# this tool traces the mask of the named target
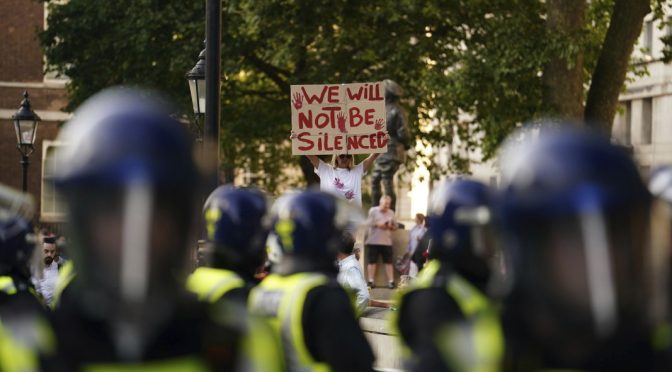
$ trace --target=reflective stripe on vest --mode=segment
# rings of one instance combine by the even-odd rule
[[[456,273],[451,273],[445,287],[448,294],[455,300],[466,320],[462,322],[458,321],[438,327],[434,342],[447,364],[453,371],[495,371],[499,369],[499,364],[504,352],[504,340],[500,322],[497,312],[491,304],[489,299],[474,286]],[[401,293],[396,303],[401,304],[404,296],[413,291],[429,288],[434,285],[436,276],[442,267],[438,260],[431,260],[423,268],[414,282]],[[398,331],[398,312],[394,312],[391,319],[393,329]],[[408,345],[403,345],[404,355],[412,355]]]
[[[0,323],[0,370],[5,371],[34,371],[38,370],[38,357],[32,350],[13,339],[9,332],[5,330]]]
[[[242,355],[240,362],[240,371],[282,372],[284,367],[283,353],[281,346],[275,336],[272,329],[269,324],[263,320],[252,316],[248,316],[247,332],[243,335],[242,344]]]
[[[197,294],[200,300],[214,303],[231,290],[237,288],[243,288],[245,284],[244,280],[237,274],[231,271],[227,270],[204,267],[199,267],[191,274],[187,280],[187,289]]]
[[[282,371],[282,353],[279,346],[275,342],[272,332],[263,321],[247,316],[247,320],[237,319],[237,322],[245,321],[247,325],[247,330],[242,337],[242,351],[239,362],[242,371],[259,371],[278,372]],[[199,267],[188,277],[186,285],[188,290],[198,295],[200,300],[214,303],[231,290],[245,286],[245,281],[232,271],[203,267]]]
[[[54,353],[56,344],[54,335],[51,328],[46,320],[40,317],[36,317],[30,321],[25,321],[18,325],[20,329],[12,331],[7,324],[3,325],[0,321],[0,371],[35,371],[39,370],[39,354],[50,355]]]
[[[470,283],[457,274],[452,272],[447,283],[446,289],[449,294],[457,303],[465,317],[468,318],[480,311],[486,310],[490,308],[490,303],[489,299]],[[415,289],[423,289],[431,287],[442,265],[436,260],[432,260],[427,263],[410,289],[411,291]]]
[[[298,273],[284,277],[273,273],[263,280],[260,285],[253,289],[250,294],[249,303],[250,312],[254,315],[267,320],[276,338],[279,342],[284,352],[286,369],[292,371],[330,371],[329,365],[315,361],[305,343],[302,322],[302,316],[306,298],[309,291],[327,283],[327,277],[321,274],[311,273]]]
[[[9,295],[13,295],[17,293],[17,290],[13,280],[10,276],[0,276],[0,291]]]
[[[51,304],[49,305],[51,309],[57,308],[61,298],[63,292],[76,276],[75,270],[71,260],[67,260],[63,265],[60,270],[57,278],[55,286]]]
[[[504,351],[503,335],[498,317],[490,310],[484,310],[483,312],[472,316],[465,321],[449,323],[439,328],[436,333],[435,342],[445,363],[454,371],[493,372],[499,371]]]

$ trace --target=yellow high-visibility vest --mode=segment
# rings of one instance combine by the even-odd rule
[[[205,267],[199,267],[191,274],[187,280],[187,289],[198,295],[200,300],[214,303],[227,293],[233,289],[245,287],[245,281],[239,275],[232,271],[228,270]]]
[[[452,273],[447,281],[445,288],[449,296],[455,300],[466,319],[465,323],[458,321],[448,324],[438,326],[434,336],[434,342],[437,348],[442,354],[444,362],[454,371],[467,371],[486,372],[499,371],[504,352],[504,339],[502,329],[497,310],[488,298],[469,282],[456,273]],[[432,260],[427,263],[413,283],[401,292],[397,302],[401,308],[407,295],[415,291],[430,288],[433,284],[437,275],[441,268],[441,263],[436,260]],[[399,326],[398,312],[393,312],[391,319],[393,329],[398,330]],[[405,345],[401,339],[404,353],[408,358],[413,358],[409,345]]]
[[[71,260],[68,260],[60,269],[55,285],[54,292],[51,304],[48,306],[52,309],[57,308],[60,302],[63,292],[76,276],[75,270]]]
[[[0,276],[0,291],[9,295],[12,295],[17,293],[17,289],[11,276]]]
[[[15,295],[18,293],[18,289],[12,277],[10,276],[0,276],[0,292],[9,295]],[[43,303],[42,297],[36,291],[34,287],[31,286],[26,289],[32,295],[41,303]]]
[[[278,346],[274,342],[270,328],[261,320],[246,315],[246,319],[240,319],[236,321],[245,323],[245,331],[241,341],[241,352],[240,359],[243,370],[277,372],[282,371],[282,354]],[[238,288],[243,288],[245,284],[244,280],[236,273],[228,270],[203,267],[198,267],[189,277],[187,281],[187,289],[198,295],[200,300],[211,303],[215,303],[232,290]]]
[[[310,353],[304,339],[304,330],[302,324],[303,311],[307,295],[310,290],[326,284],[328,280],[326,276],[318,273],[298,273],[286,276],[272,274],[263,280],[261,284],[252,290],[248,302],[250,311],[252,315],[266,320],[270,327],[277,342],[281,347],[284,353],[285,370],[296,371],[331,371],[327,364],[316,361]]]
[[[25,321],[20,325],[21,329],[17,332],[13,332],[11,328],[8,324],[3,324],[0,319],[0,371],[6,372],[7,371],[17,372],[24,371],[35,371],[39,370],[39,354],[50,355],[54,353],[56,344],[53,332],[46,319],[36,316],[31,322]]]

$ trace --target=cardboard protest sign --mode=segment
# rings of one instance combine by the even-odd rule
[[[292,154],[297,155],[341,154],[384,153],[387,149],[387,136],[384,86],[382,82],[368,83],[309,85],[291,85],[291,94],[292,131],[296,134],[292,141]]]

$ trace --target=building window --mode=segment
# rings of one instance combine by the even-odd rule
[[[61,145],[54,141],[43,140],[42,177],[40,220],[42,222],[52,223],[65,221],[65,204],[61,197],[55,190],[53,184],[50,180],[56,169],[57,164],[56,157],[58,153],[56,149]]]
[[[641,144],[651,144],[652,140],[652,124],[653,118],[652,114],[653,104],[653,98],[646,98],[642,100],[642,113],[641,120],[642,124],[641,129]]]
[[[644,22],[644,39],[643,41],[645,50],[644,52],[649,55],[653,55],[654,27],[652,19]]]
[[[631,143],[632,114],[632,101],[626,101],[624,104],[624,121],[622,131],[622,143],[625,145],[630,145]]]

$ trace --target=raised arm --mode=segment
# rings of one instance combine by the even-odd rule
[[[319,159],[318,156],[314,155],[305,155],[310,161],[312,164],[314,168],[318,168],[320,159],[319,161]]]
[[[313,166],[313,167],[317,169],[319,165],[319,158],[315,155],[305,155],[310,161]],[[290,140],[294,140],[297,136],[295,132],[291,130],[290,135]]]
[[[374,154],[370,154],[363,162],[363,167],[365,172],[366,172],[370,169],[374,162],[379,156],[381,154],[377,153],[372,153]]]

